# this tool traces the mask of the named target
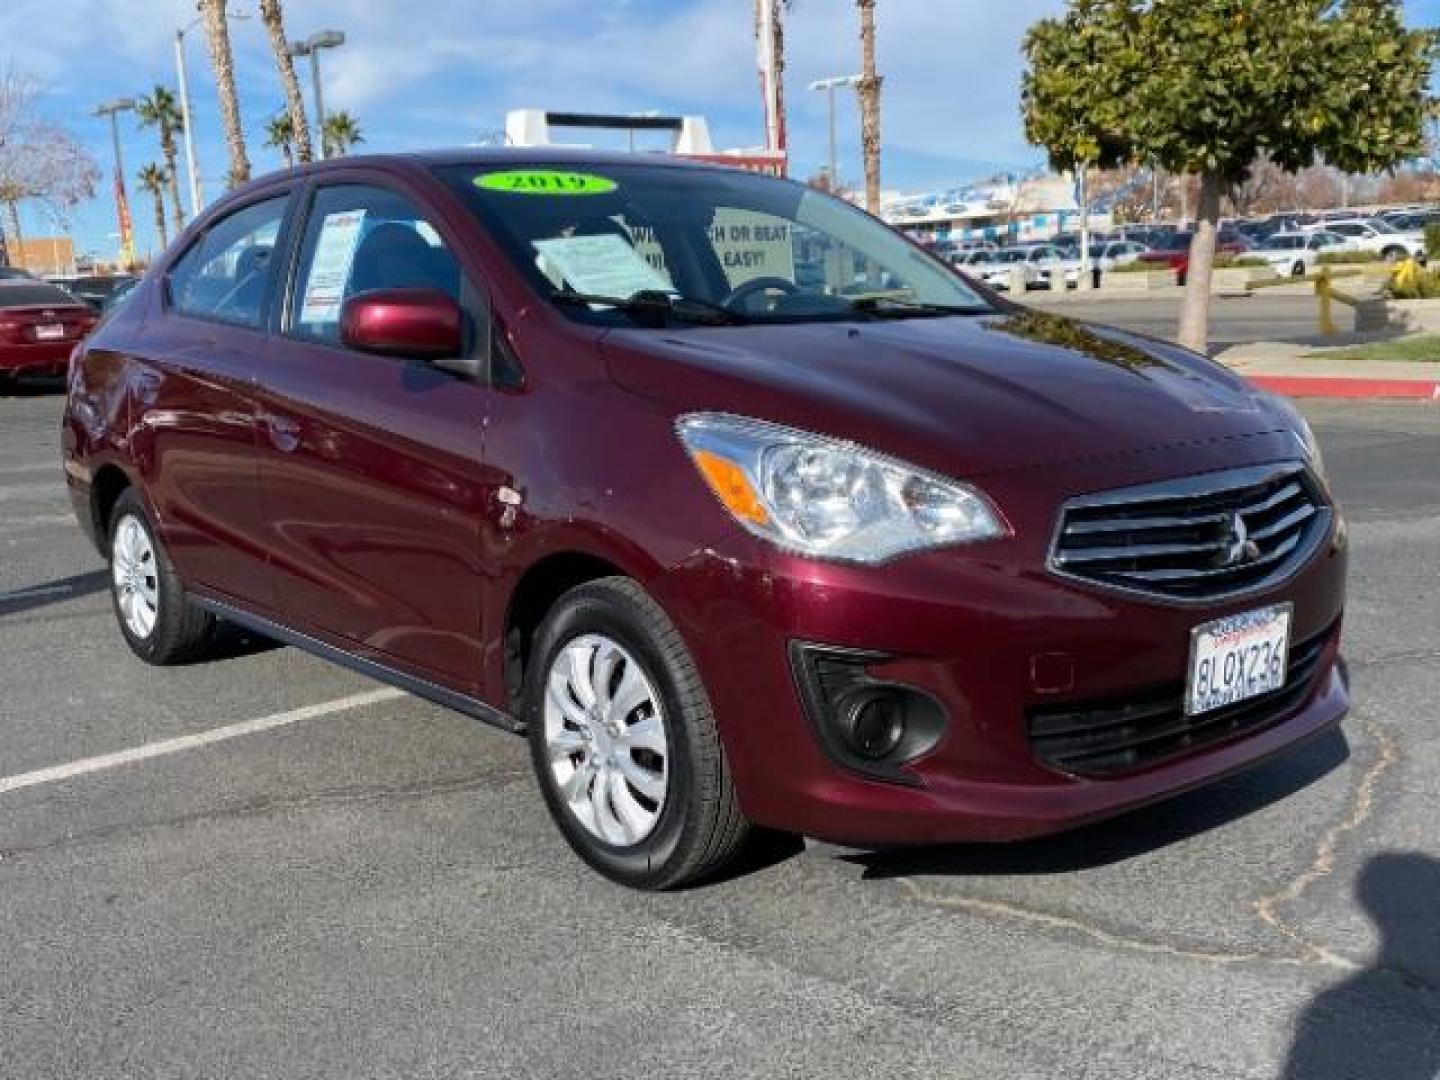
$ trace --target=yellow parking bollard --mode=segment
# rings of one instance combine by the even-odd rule
[[[1320,332],[1322,336],[1334,336],[1339,332],[1333,317],[1333,282],[1330,269],[1326,266],[1321,272],[1316,282],[1316,292],[1319,302],[1319,320]]]

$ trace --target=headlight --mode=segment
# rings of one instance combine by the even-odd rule
[[[1329,481],[1323,456],[1319,443],[1310,424],[1297,407],[1288,399],[1272,395],[1272,403],[1291,425],[1291,429],[1317,477],[1328,487]]]
[[[873,564],[916,550],[981,541],[1007,535],[1009,530],[982,494],[967,486],[912,467],[848,443],[768,423],[719,414],[696,414],[680,419],[677,432],[706,483],[742,526],[782,547],[807,556]]]

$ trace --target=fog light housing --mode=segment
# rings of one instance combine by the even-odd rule
[[[842,705],[842,728],[854,752],[867,760],[875,761],[882,760],[892,753],[903,741],[906,729],[903,705],[894,693],[888,690],[866,690],[855,694]]]
[[[921,781],[905,766],[931,751],[940,742],[949,721],[943,708],[933,696],[914,687],[874,677],[867,669],[892,658],[885,654],[795,642],[791,647],[791,659],[806,714],[822,749],[836,764],[871,778],[914,785]]]

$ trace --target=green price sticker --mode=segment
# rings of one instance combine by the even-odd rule
[[[513,194],[548,196],[585,196],[611,193],[618,188],[613,180],[594,174],[546,170],[515,170],[489,173],[478,176],[473,181],[478,188]]]

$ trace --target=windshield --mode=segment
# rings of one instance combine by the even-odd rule
[[[577,319],[603,323],[634,323],[635,316],[598,298],[678,297],[725,310],[745,322],[806,322],[876,316],[876,301],[886,301],[885,317],[920,317],[958,310],[992,310],[992,305],[944,264],[852,205],[805,186],[736,170],[648,164],[583,164],[565,168],[446,166],[436,172],[459,195],[537,290],[562,299],[563,310]]]
[[[0,288],[0,308],[53,307],[82,306],[83,302],[67,291],[57,286],[42,283],[8,284]]]

